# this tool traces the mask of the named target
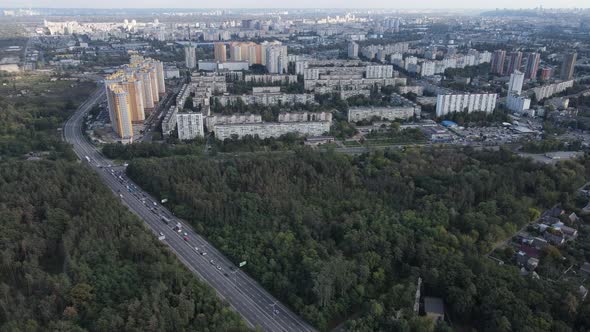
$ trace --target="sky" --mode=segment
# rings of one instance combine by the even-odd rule
[[[526,8],[533,8],[541,5],[546,8],[590,8],[590,0],[462,0],[217,0],[213,1],[193,0],[127,0],[123,1],[117,0],[84,1],[76,0],[0,0],[0,7],[65,8],[384,8],[417,9],[447,8],[464,9]]]

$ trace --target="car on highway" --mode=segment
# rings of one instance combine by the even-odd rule
[[[194,247],[197,252],[199,252],[199,248],[195,246],[196,247]]]
[[[205,252],[201,252],[202,257],[203,256],[206,256],[208,254]]]
[[[221,266],[217,265],[216,268],[221,271],[222,270]]]
[[[214,260],[210,260],[210,264],[214,265],[214,263],[215,265]]]
[[[186,242],[187,241],[189,240],[188,236],[184,236],[183,238]]]

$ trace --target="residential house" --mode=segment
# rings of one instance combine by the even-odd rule
[[[564,244],[565,240],[563,233],[561,231],[553,229],[554,228],[548,228],[543,234],[545,239],[550,243],[554,245],[559,246]]]

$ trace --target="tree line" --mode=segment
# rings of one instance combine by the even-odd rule
[[[423,295],[443,297],[449,318],[455,325],[489,331],[562,331],[590,329],[590,305],[568,306],[568,299],[577,298],[577,285],[522,277],[515,266],[500,266],[484,256],[496,242],[510,237],[536,215],[535,211],[558,203],[571,204],[574,190],[590,175],[590,159],[562,162],[555,165],[536,164],[504,150],[498,152],[449,149],[414,149],[383,151],[353,157],[329,152],[323,153],[302,149],[291,155],[257,155],[247,159],[209,160],[196,157],[182,156],[160,159],[135,159],[128,167],[128,175],[157,197],[167,197],[172,210],[210,240],[235,262],[246,260],[245,270],[280,299],[321,330],[328,330],[342,323],[346,329],[357,331],[390,331],[433,330],[435,326],[412,311],[417,278],[424,280]],[[441,330],[451,328],[444,323],[436,327]]]

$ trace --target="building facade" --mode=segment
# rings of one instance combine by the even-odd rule
[[[204,137],[204,126],[203,117],[202,113],[196,112],[185,112],[181,113],[177,113],[176,117],[178,132],[178,138],[181,140],[187,140],[194,139],[198,137]]]
[[[480,111],[489,113],[493,112],[496,106],[497,94],[486,93],[484,94],[439,94],[437,97],[436,112],[436,116],[440,117],[450,113],[467,111],[469,113],[476,111]]]
[[[356,122],[364,120],[370,120],[374,118],[378,118],[381,120],[390,120],[402,119],[406,120],[414,117],[415,113],[415,107],[409,106],[395,106],[391,107],[366,107],[350,108],[348,112],[348,122]]]

